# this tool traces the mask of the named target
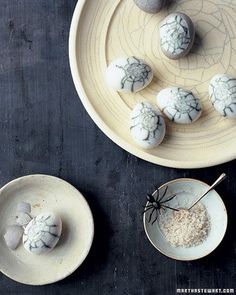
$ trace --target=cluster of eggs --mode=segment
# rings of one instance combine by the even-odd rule
[[[62,229],[62,222],[60,216],[52,212],[45,212],[38,215],[34,217],[31,216],[31,204],[21,201],[17,206],[16,224],[8,226],[4,235],[4,239],[7,245],[11,250],[15,250],[19,245],[22,240],[24,247],[30,253],[38,255],[46,253],[50,251],[55,247],[59,240],[61,235]]]
[[[196,121],[201,115],[202,109],[200,100],[191,91],[178,87],[170,87],[162,90],[158,93],[156,100],[157,107],[148,102],[142,102],[136,105],[131,113],[130,120],[130,128],[131,134],[135,142],[141,147],[146,149],[155,147],[161,143],[164,138],[166,129],[165,122],[163,114],[173,122],[181,124],[189,124]],[[113,89],[120,92],[137,92],[143,89],[149,85],[153,78],[153,72],[151,67],[143,60],[134,56],[118,58],[109,65],[106,72],[106,80],[108,85]],[[195,37],[195,30],[194,25],[190,17],[182,13],[172,13],[165,18],[161,23],[160,28],[160,46],[164,54],[171,59],[177,59],[186,56],[192,48]],[[232,118],[236,118],[236,78],[230,76],[226,74],[218,74],[213,77],[209,85],[209,95],[213,106],[223,116]],[[148,13],[157,13],[162,9],[167,0],[133,0],[138,7]]]

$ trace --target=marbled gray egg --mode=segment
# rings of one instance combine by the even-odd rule
[[[153,73],[151,67],[143,60],[133,56],[129,57],[122,57],[117,59],[110,64],[107,69],[106,74],[106,80],[109,87],[117,91],[122,92],[136,92],[141,90],[147,86],[151,82],[153,78]]]
[[[161,23],[160,28],[160,45],[163,52],[168,58],[173,59],[177,59],[182,57],[188,54],[192,47],[194,42],[195,36],[195,28],[193,23],[189,16],[182,13],[172,13],[165,18]]]
[[[158,12],[165,6],[166,0],[134,0],[134,3],[142,10],[148,13],[150,13],[154,14]]]
[[[31,253],[36,254],[40,254],[48,252],[53,249],[56,245],[60,237],[62,228],[62,222],[59,216],[51,212],[50,212],[40,214],[33,218],[30,222],[26,227],[24,231],[23,238],[23,242],[25,249]]]
[[[200,116],[202,112],[202,109],[200,101],[191,91],[185,90],[181,88],[173,87],[169,87],[171,88],[166,88],[160,91],[157,96],[157,105],[166,116],[172,121],[176,123],[183,124],[189,124],[197,120]]]
[[[222,116],[230,118],[236,118],[236,78],[226,74],[216,74],[211,80],[209,86],[209,93],[211,101],[214,107]]]
[[[160,111],[149,102],[141,102],[135,106],[131,113],[130,118],[130,131],[133,138],[136,143],[142,148],[147,149],[153,148],[157,146],[161,143],[164,138],[166,130],[166,127],[164,119]]]

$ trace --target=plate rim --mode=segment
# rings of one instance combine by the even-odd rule
[[[94,122],[102,132],[116,144],[121,148],[125,150],[129,153],[143,160],[154,164],[163,166],[171,168],[180,168],[188,169],[203,168],[210,167],[229,162],[236,159],[236,155],[228,155],[225,152],[221,158],[216,157],[212,157],[211,159],[199,161],[174,160],[163,158],[149,154],[135,146],[128,143],[114,132],[102,119],[98,114],[92,105],[87,95],[84,90],[82,81],[79,74],[79,70],[77,66],[77,54],[76,56],[77,33],[79,29],[79,23],[82,12],[87,0],[81,0],[77,2],[75,7],[70,27],[68,47],[69,51],[69,61],[71,73],[73,81],[75,87],[80,100],[89,115]]]
[[[88,208],[88,211],[90,215],[91,225],[91,234],[89,243],[89,247],[87,249],[84,254],[84,256],[78,264],[72,269],[68,272],[56,279],[50,280],[45,280],[45,282],[40,283],[28,282],[21,280],[19,280],[11,276],[1,269],[1,264],[0,267],[0,272],[9,278],[16,282],[21,283],[27,285],[39,286],[51,284],[60,281],[64,279],[70,275],[80,267],[87,257],[91,249],[94,237],[94,220],[92,212],[90,207],[87,201],[81,192],[75,187],[71,184],[65,180],[53,175],[42,174],[38,173],[40,174],[31,174],[22,176],[14,179],[10,181],[3,185],[0,189],[0,195],[2,191],[10,186],[15,185],[15,183],[28,178],[33,178],[44,177],[53,179],[61,182],[64,183],[69,186],[73,189],[77,191],[77,192],[83,199]]]
[[[154,244],[149,235],[148,232],[146,225],[145,218],[146,213],[143,214],[143,223],[144,229],[146,236],[153,247],[163,255],[169,258],[179,261],[192,261],[200,259],[205,257],[212,253],[212,252],[216,250],[216,249],[222,242],[225,236],[227,230],[228,224],[228,215],[226,207],[219,193],[214,189],[213,190],[218,196],[226,215],[226,225],[221,239],[217,245],[209,252],[205,254],[199,256],[195,258],[190,259],[188,258],[180,259],[175,257],[171,255],[168,255],[165,253]],[[197,182],[203,184],[207,187],[209,188],[210,186],[205,182],[197,179],[191,178],[176,178],[178,179],[174,179],[167,182],[158,187],[158,189],[160,189],[172,183],[186,181],[193,182]],[[148,203],[147,201],[146,206]]]

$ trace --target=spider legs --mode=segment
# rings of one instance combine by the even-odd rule
[[[152,218],[152,216],[154,212],[156,209],[157,208],[153,208],[150,214],[148,222],[150,223],[150,222]]]
[[[156,212],[156,216],[152,223],[152,226],[157,220],[158,216],[157,212],[159,211],[157,209]]]
[[[162,205],[162,207],[170,209],[175,211],[179,211],[179,209],[177,209],[170,207],[166,205]]]
[[[159,200],[159,202],[164,198],[167,192],[168,188],[168,187],[167,185],[162,196]]]
[[[137,61],[136,62],[138,63],[139,66],[141,64],[140,60],[133,56],[133,59]],[[129,57],[128,59],[128,63],[130,64]],[[131,65],[133,63],[132,61]]]
[[[123,88],[124,90],[125,84],[128,78],[125,76],[126,77],[122,78],[121,83],[122,90]]]
[[[151,207],[145,207],[145,209],[143,213],[146,213],[148,210],[153,209],[153,206],[149,206]]]
[[[135,81],[132,81],[131,87],[131,91],[134,92],[134,89]]]
[[[162,204],[170,201],[177,196],[175,195],[173,195],[173,196],[163,201]]]

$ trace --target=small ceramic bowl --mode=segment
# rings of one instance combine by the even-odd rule
[[[92,214],[86,200],[78,190],[65,181],[56,177],[44,175],[29,175],[11,181],[0,189],[0,271],[12,279],[21,283],[32,285],[42,285],[52,283],[61,280],[69,275],[80,266],[88,254],[93,240],[94,232],[94,226]],[[31,215],[36,216],[41,213],[51,211],[59,215],[62,221],[62,233],[58,243],[54,249],[48,253],[40,255],[35,255],[26,251],[23,246],[23,241],[14,252],[8,248],[3,238],[7,226],[14,224],[17,204],[22,201],[27,202],[31,204]]]
[[[215,190],[211,190],[200,202],[205,206],[210,222],[210,230],[205,241],[197,246],[188,248],[172,246],[166,239],[159,227],[159,222],[157,221],[153,224],[148,222],[151,210],[147,211],[144,215],[143,219],[145,232],[152,245],[163,254],[171,258],[178,260],[185,260],[187,261],[199,259],[211,253],[221,242],[225,234],[227,226],[227,214],[225,206],[220,196]],[[209,188],[209,185],[203,182],[193,179],[184,178],[171,181],[164,184],[159,188],[161,196],[168,185],[168,189],[165,198],[176,193],[176,197],[168,203],[169,206],[175,208],[189,208],[200,195]]]

